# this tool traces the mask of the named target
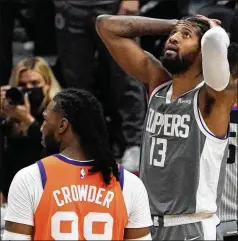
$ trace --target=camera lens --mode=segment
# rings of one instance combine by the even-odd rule
[[[24,89],[22,88],[17,88],[13,87],[15,88],[11,88],[6,91],[6,99],[8,100],[9,104],[14,105],[23,105],[24,103]]]

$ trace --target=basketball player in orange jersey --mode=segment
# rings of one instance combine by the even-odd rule
[[[125,239],[144,240],[151,240],[150,230],[149,228],[152,224],[150,213],[147,193],[144,186],[139,178],[120,167],[113,158],[109,148],[107,131],[101,108],[96,98],[86,91],[74,89],[67,89],[56,95],[43,114],[44,122],[41,129],[43,136],[43,144],[50,153],[61,153],[49,156],[26,168],[17,173],[11,185],[8,197],[8,211],[5,218],[6,222],[3,240],[121,240]]]

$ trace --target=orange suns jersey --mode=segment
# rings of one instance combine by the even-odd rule
[[[119,167],[120,171],[120,183],[113,177],[110,185],[106,186],[103,181],[101,173],[90,173],[89,169],[93,167],[93,161],[82,162],[69,159],[61,155],[57,154],[41,160],[37,162],[41,175],[43,189],[44,190],[34,216],[34,240],[123,240],[125,227],[128,221],[128,217],[125,203],[122,191],[124,179],[124,170],[122,166]]]

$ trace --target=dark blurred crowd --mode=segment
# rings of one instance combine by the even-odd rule
[[[238,42],[238,1],[193,0],[80,0],[0,0],[0,58],[1,112],[0,116],[1,130],[1,182],[0,191],[6,199],[11,181],[17,171],[42,158],[42,151],[40,127],[42,123],[42,112],[53,96],[63,88],[70,87],[82,88],[90,91],[95,94],[103,106],[105,118],[107,122],[111,143],[111,147],[116,158],[125,165],[127,169],[133,172],[138,171],[139,163],[141,134],[146,111],[147,93],[147,88],[127,75],[114,61],[95,30],[95,20],[98,15],[103,14],[136,15],[158,18],[179,19],[185,16],[199,14],[212,18],[221,20],[223,26],[230,35],[231,42]],[[144,49],[159,57],[163,47],[164,37],[160,36],[144,36],[137,40]]]

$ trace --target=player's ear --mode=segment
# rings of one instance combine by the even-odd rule
[[[60,124],[59,130],[59,134],[62,134],[68,127],[69,123],[67,119],[66,118],[62,118]]]

